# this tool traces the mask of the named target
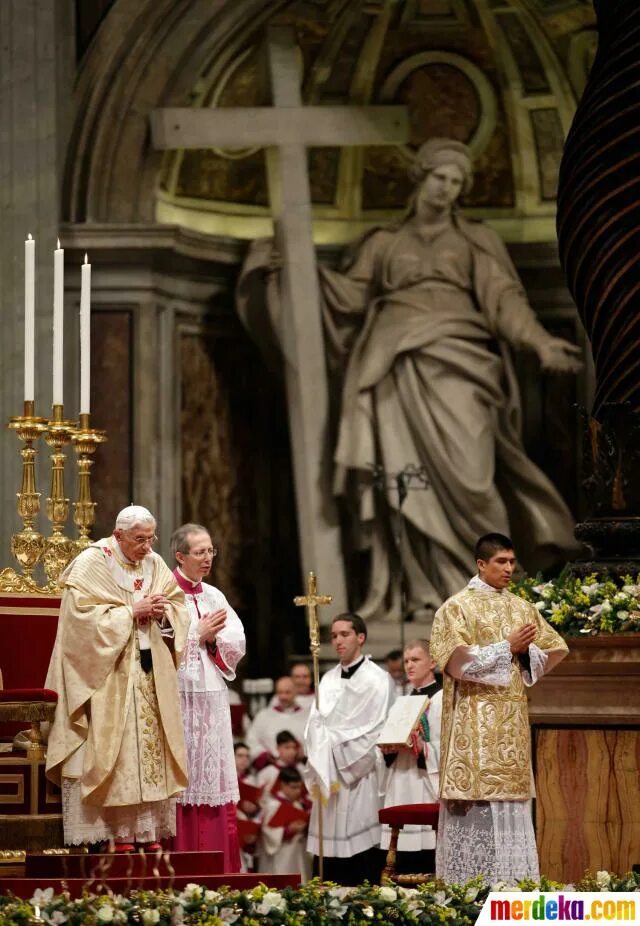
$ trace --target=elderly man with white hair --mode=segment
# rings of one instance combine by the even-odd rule
[[[75,559],[61,576],[62,600],[57,636],[45,685],[58,693],[58,704],[48,743],[47,776],[62,787],[64,837],[67,844],[95,843],[113,838],[121,851],[132,851],[135,843],[152,848],[161,837],[175,834],[175,798],[187,786],[187,767],[176,672],[186,641],[189,620],[182,591],[160,556],[153,552],[156,520],[146,508],[131,505],[118,514],[113,535],[92,544]]]

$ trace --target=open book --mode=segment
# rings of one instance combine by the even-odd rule
[[[377,745],[384,746],[411,746],[411,739],[413,732],[419,729],[421,717],[427,709],[431,699],[427,696],[405,695],[397,698],[391,708],[377,740]]]
[[[268,826],[276,828],[279,827],[285,827],[295,821],[302,821],[308,824],[310,817],[310,811],[305,811],[304,809],[295,807],[292,803],[286,802],[281,802],[279,807],[268,822]]]
[[[255,846],[261,827],[261,823],[256,821],[243,819],[238,818],[237,823],[238,835],[241,846],[246,848]]]
[[[239,780],[238,784],[239,790],[240,800],[245,801],[249,801],[255,804],[259,803],[265,788],[254,786],[243,780]]]

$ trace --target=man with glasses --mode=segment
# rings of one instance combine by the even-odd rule
[[[188,522],[175,530],[171,539],[171,551],[177,563],[174,576],[185,595],[190,619],[187,647],[178,678],[188,760],[189,786],[178,798],[176,851],[211,850],[224,852],[224,872],[240,871],[240,849],[237,834],[235,807],[239,797],[229,703],[226,682],[234,680],[236,667],[245,652],[245,636],[241,621],[221,591],[202,580],[210,574],[217,551],[206,527]]]
[[[61,576],[62,599],[57,636],[45,685],[58,693],[58,704],[48,743],[47,776],[62,787],[65,844],[97,843],[114,838],[117,851],[133,851],[136,843],[155,849],[161,837],[175,834],[175,803],[173,799],[187,786],[187,767],[176,674],[187,639],[188,617],[182,592],[161,557],[153,552],[156,522],[151,512],[140,506],[129,506],[118,514],[113,535],[92,544],[74,560]]]

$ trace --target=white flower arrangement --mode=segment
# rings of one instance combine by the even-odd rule
[[[585,578],[563,577],[542,583],[538,579],[528,578],[511,584],[511,591],[533,604],[540,614],[561,633],[567,636],[582,634],[604,634],[640,632],[640,577],[625,576],[620,582],[607,578],[602,580],[593,573]]]

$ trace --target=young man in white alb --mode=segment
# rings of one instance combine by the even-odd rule
[[[384,856],[380,849],[380,828],[378,812],[381,805],[379,780],[384,771],[382,755],[375,744],[395,695],[392,677],[361,652],[368,633],[363,619],[358,614],[346,613],[333,618],[331,630],[332,643],[339,660],[338,665],[323,676],[319,689],[319,709],[312,707],[305,735],[308,760],[306,771],[307,786],[313,800],[313,809],[309,828],[308,851],[317,857],[320,849],[318,812],[322,797],[324,877],[347,885],[359,884],[366,879],[377,884],[384,862]]]

